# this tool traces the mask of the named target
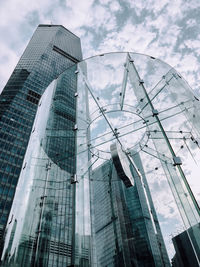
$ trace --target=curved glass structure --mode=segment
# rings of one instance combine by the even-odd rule
[[[182,248],[190,246],[190,255],[193,259],[193,266],[198,266],[200,259],[200,232],[199,228],[200,220],[199,206],[195,197],[199,194],[197,183],[198,166],[200,157],[199,149],[200,127],[199,99],[193,93],[184,79],[173,68],[159,60],[149,56],[133,53],[111,53],[90,58],[76,64],[65,71],[47,88],[37,113],[19,182],[7,226],[7,232],[2,259],[2,266],[82,266],[171,266],[170,260],[173,256],[173,266],[179,266],[181,262],[180,240],[182,240]]]

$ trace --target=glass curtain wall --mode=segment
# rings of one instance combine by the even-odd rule
[[[2,266],[32,266],[36,267],[47,266],[81,266],[91,266],[90,245],[91,241],[90,226],[89,187],[84,180],[77,181],[77,175],[76,171],[81,163],[79,159],[76,159],[76,145],[77,135],[76,112],[77,67],[76,65],[64,73],[54,82],[48,87],[43,98],[43,102],[38,111],[25,159],[24,164],[12,209],[9,221]],[[88,162],[87,157],[83,161]]]
[[[70,66],[82,59],[80,39],[62,26],[58,25],[39,25],[33,35],[31,39],[0,96],[0,200],[0,255],[2,250],[4,232],[10,210],[21,170],[26,150],[40,99],[47,86],[65,70]]]

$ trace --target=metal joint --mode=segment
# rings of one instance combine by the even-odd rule
[[[157,116],[159,114],[158,110],[154,109],[152,110],[153,116]]]
[[[75,124],[73,130],[74,131],[78,130],[78,128],[77,124]]]
[[[46,164],[46,169],[47,171],[51,169],[51,163],[47,164],[49,163]]]
[[[117,132],[117,128],[116,129],[115,127],[114,132],[113,136],[119,137],[117,136],[121,133]]]
[[[45,196],[41,196],[41,199],[43,199],[47,197],[47,195],[43,195]]]
[[[107,110],[103,108],[102,108],[101,107],[99,112],[102,113],[103,113]]]
[[[77,177],[77,175],[75,174],[71,176],[71,184],[74,184],[78,182]]]
[[[177,166],[183,165],[182,164],[182,162],[180,157],[178,157],[174,156],[173,158],[174,164],[172,165]]]
[[[145,84],[144,83],[144,82],[141,78],[139,81],[139,85]]]

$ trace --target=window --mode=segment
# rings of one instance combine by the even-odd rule
[[[41,95],[31,90],[28,91],[27,100],[35,104],[38,104],[40,99]]]

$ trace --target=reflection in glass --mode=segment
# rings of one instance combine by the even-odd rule
[[[106,266],[147,266],[170,266],[169,258],[176,262],[179,251],[177,238],[185,234],[192,250],[195,262],[199,263],[199,207],[195,197],[199,194],[196,178],[200,158],[199,149],[199,99],[192,92],[182,77],[170,66],[152,57],[134,53],[111,53],[105,55],[97,56],[81,62],[66,70],[57,80],[53,90],[53,83],[49,88],[45,104],[38,113],[21,175],[19,184],[7,227],[7,234],[3,257],[3,266],[14,263],[18,266]],[[132,181],[127,188],[120,178],[119,169],[112,160],[110,149],[116,143],[123,153],[125,158],[119,160],[125,174],[124,179],[131,176]]]

